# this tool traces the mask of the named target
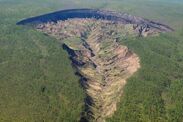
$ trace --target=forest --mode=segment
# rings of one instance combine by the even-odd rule
[[[103,0],[99,1],[95,0],[57,0],[53,1],[49,0],[15,0],[0,0],[0,122],[75,122],[80,120],[81,112],[84,108],[84,102],[85,94],[83,89],[80,84],[79,77],[75,74],[75,70],[72,66],[67,53],[56,39],[48,36],[30,27],[16,25],[17,21],[30,17],[68,8],[95,8],[119,11],[161,22],[168,25],[174,29],[174,32],[161,34],[159,36],[143,38],[139,37],[135,38],[121,38],[120,43],[139,55],[141,67],[133,76],[129,78],[124,88],[124,92],[120,99],[117,110],[112,117],[107,119],[107,122],[183,122],[183,74],[183,12],[183,2],[180,0],[173,1],[157,0],[139,0],[138,2],[135,0]]]

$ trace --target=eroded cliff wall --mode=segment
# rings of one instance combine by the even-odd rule
[[[42,24],[37,27],[37,29],[58,39],[63,42],[66,49],[70,55],[74,65],[77,69],[78,73],[82,76],[87,95],[85,115],[82,116],[86,119],[100,122],[105,121],[105,118],[110,117],[115,112],[117,108],[117,104],[123,91],[123,88],[125,84],[127,79],[137,71],[140,67],[139,59],[137,55],[129,50],[126,46],[121,46],[118,42],[120,38],[129,36],[134,37],[139,35],[139,32],[134,29],[134,25],[128,24],[116,23],[109,21],[100,20],[92,19],[71,19],[71,20],[56,22],[58,23],[52,23]]]
[[[85,100],[85,110],[82,112],[81,121],[105,122],[105,119],[113,115],[117,108],[117,104],[120,100],[120,96],[122,95],[124,87],[128,78],[132,76],[140,67],[140,59],[135,53],[128,49],[128,47],[124,46],[119,43],[122,39],[135,38],[140,36],[144,37],[157,35],[162,32],[169,32],[173,30],[169,26],[165,25],[145,19],[138,17],[133,16],[125,13],[120,13],[112,11],[99,10],[91,9],[73,9],[69,10],[65,10],[52,13],[36,17],[26,19],[19,22],[16,24],[30,24],[36,27],[36,29],[46,34],[56,38],[63,44],[64,49],[66,49],[74,66],[77,70],[77,72],[81,78],[82,84],[85,89],[87,97]]]

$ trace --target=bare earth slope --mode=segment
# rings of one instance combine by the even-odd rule
[[[61,21],[54,23],[41,24],[37,26],[37,29],[54,37],[64,42],[64,46],[67,50],[70,55],[74,65],[81,76],[83,81],[83,84],[86,89],[87,98],[86,101],[86,109],[82,119],[92,120],[100,122],[105,121],[105,117],[110,117],[116,109],[116,104],[118,103],[123,90],[122,90],[126,82],[126,79],[136,72],[140,67],[139,60],[138,56],[132,52],[125,46],[120,45],[118,42],[120,38],[130,36],[139,36],[139,31],[137,31],[133,24],[128,24],[116,23],[109,21],[104,20],[88,19],[70,19],[72,20]]]
[[[132,16],[125,13],[120,13],[109,11],[98,10],[88,9],[77,9],[75,10],[67,10],[59,12],[49,14],[27,19],[19,22],[18,24],[25,24],[30,23],[36,25],[36,29],[40,31],[58,39],[63,44],[63,48],[67,50],[74,65],[77,70],[77,72],[81,78],[82,84],[86,91],[87,98],[85,100],[85,109],[81,117],[81,121],[86,121],[105,122],[105,119],[113,115],[117,108],[117,104],[119,101],[123,91],[123,88],[125,84],[127,79],[133,75],[140,67],[140,62],[139,57],[125,46],[118,44],[121,39],[131,38],[139,36],[145,37],[148,36],[153,36],[158,34],[161,32],[169,32],[173,30],[168,26],[145,19],[138,17]]]

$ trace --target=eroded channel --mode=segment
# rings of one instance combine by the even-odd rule
[[[87,9],[79,9],[77,10],[66,10],[61,12],[62,14],[57,13],[54,17],[53,13],[49,14],[45,16],[46,18],[43,16],[36,17],[21,21],[17,24],[21,24],[33,23],[38,31],[40,31],[58,39],[63,45],[64,49],[66,49],[76,69],[82,80],[82,84],[85,89],[87,97],[85,101],[85,109],[82,113],[81,121],[87,121],[104,122],[106,118],[111,117],[117,109],[117,104],[120,100],[120,96],[122,95],[124,87],[128,78],[132,76],[140,67],[140,60],[138,56],[133,52],[128,49],[128,47],[124,46],[119,43],[122,39],[133,38],[140,36],[144,37],[148,36],[157,35],[161,32],[168,32],[173,30],[165,25],[161,24],[137,17],[132,16],[124,13],[120,13],[108,11]],[[48,15],[51,17],[49,19]]]

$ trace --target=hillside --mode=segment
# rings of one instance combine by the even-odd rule
[[[126,80],[134,74],[140,67],[140,60],[138,56],[131,51],[125,46],[120,45],[119,41],[126,39],[141,37],[153,36],[157,36],[161,33],[166,32],[171,32],[173,29],[165,25],[158,23],[145,19],[138,17],[132,16],[128,14],[111,11],[98,10],[90,9],[72,9],[70,10],[64,10],[62,11],[26,19],[19,22],[18,21],[18,25],[22,24],[25,25],[31,25],[37,29],[37,30],[56,38],[62,44],[64,49],[67,50],[71,60],[77,71],[77,75],[81,76],[81,85],[85,88],[86,94],[85,105],[85,109],[82,114],[81,121],[91,121],[89,120],[100,122],[105,121],[105,119],[112,116],[117,109],[117,105],[123,92],[123,88],[126,84]]]
[[[85,110],[83,114],[82,121],[85,119],[100,122],[104,121],[106,117],[109,117],[113,115],[117,108],[116,104],[121,100],[119,99],[123,91],[122,89],[126,83],[126,79],[132,75],[140,66],[139,62],[139,58],[126,47],[118,44],[119,36],[134,36],[139,34],[132,31],[133,26],[120,24],[113,24],[112,22],[92,19],[70,19],[72,20],[61,21],[56,24],[42,24],[38,26],[38,30],[48,34],[60,40],[60,42],[64,43],[64,47],[68,52],[73,63],[81,77],[81,81],[83,86],[86,90],[87,95],[85,104],[86,106]]]

